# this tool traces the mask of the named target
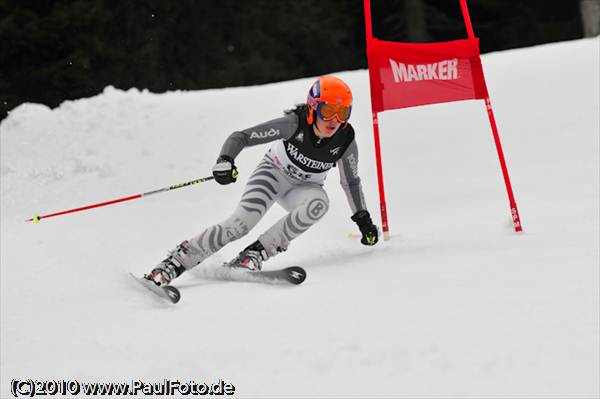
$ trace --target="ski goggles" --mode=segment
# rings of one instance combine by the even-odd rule
[[[347,122],[350,116],[352,107],[344,105],[338,104],[331,104],[323,102],[318,103],[317,112],[320,118],[326,121],[336,118],[340,123]]]

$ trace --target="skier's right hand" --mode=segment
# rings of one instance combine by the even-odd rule
[[[238,174],[237,168],[234,164],[234,160],[230,157],[226,155],[222,155],[218,157],[218,158],[212,170],[213,175],[216,181],[220,184],[224,185],[236,182]]]

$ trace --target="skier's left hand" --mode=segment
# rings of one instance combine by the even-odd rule
[[[365,210],[361,210],[354,214],[351,218],[358,226],[362,235],[361,244],[370,246],[375,245],[378,241],[378,231],[377,226],[373,224],[370,216],[369,212]]]

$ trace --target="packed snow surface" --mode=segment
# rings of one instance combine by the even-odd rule
[[[209,175],[224,140],[232,132],[282,115],[282,111],[304,100],[312,78],[252,87],[156,94],[135,89],[124,91],[109,87],[95,97],[63,102],[56,110],[37,104],[22,104],[1,122],[1,398],[11,397],[11,380],[22,379],[112,382],[180,380],[212,383],[222,380],[234,385],[237,397],[599,397],[599,223],[599,46],[596,38],[483,55],[483,65],[524,231],[513,232],[508,201],[484,102],[468,101],[392,111],[380,115],[383,163],[391,239],[369,248],[361,245],[335,168],[325,183],[332,205],[324,219],[292,244],[289,250],[266,263],[265,270],[301,264],[309,276],[298,288],[209,279],[203,271],[230,259],[285,213],[276,205],[252,232],[175,281],[184,298],[175,306],[165,304],[137,285],[127,273],[145,274],[177,244],[229,216],[243,191],[244,183],[269,145],[248,148],[235,160],[241,175],[237,184],[223,186],[209,182],[150,197],[31,223],[28,218],[149,191]],[[367,202],[377,225],[380,221],[367,70],[337,73],[351,85],[355,100],[352,118],[360,151],[359,169]]]

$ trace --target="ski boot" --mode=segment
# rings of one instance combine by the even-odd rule
[[[253,243],[240,252],[238,256],[225,265],[230,267],[246,269],[250,271],[260,271],[262,268],[262,263],[269,258],[266,250],[258,240]]]
[[[188,241],[185,241],[180,244],[172,251],[169,254],[166,259],[160,262],[150,273],[151,274],[144,275],[144,278],[153,282],[158,286],[167,285],[174,279],[182,274],[186,270],[183,264],[183,257],[188,253],[190,245]]]

